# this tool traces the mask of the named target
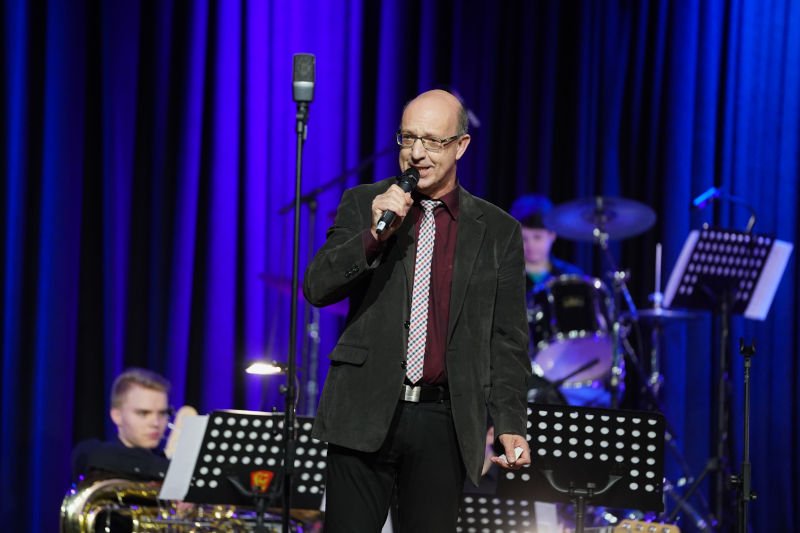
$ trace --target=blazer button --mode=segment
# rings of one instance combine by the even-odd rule
[[[411,328],[410,327],[410,321],[405,321],[403,324],[403,326],[407,329]]]
[[[407,369],[407,362],[408,361],[404,360],[402,361],[401,362],[401,368],[403,369]]]

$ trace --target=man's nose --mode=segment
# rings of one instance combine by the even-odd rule
[[[411,148],[411,155],[414,160],[420,160],[426,158],[427,152],[422,144],[422,140],[417,138]]]

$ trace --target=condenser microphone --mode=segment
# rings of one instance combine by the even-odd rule
[[[299,103],[303,102],[308,103],[313,102],[315,77],[315,55],[301,53],[293,55],[293,97],[294,101]]]
[[[405,192],[411,192],[415,189],[420,178],[419,172],[415,167],[410,167],[397,178],[397,185]],[[397,215],[392,211],[388,210],[383,213],[376,226],[376,233],[380,235],[386,228],[390,226]]]
[[[691,204],[691,208],[699,210],[705,208],[707,204],[721,196],[722,192],[721,188],[713,186],[708,189],[693,199]]]

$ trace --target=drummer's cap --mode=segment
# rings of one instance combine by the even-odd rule
[[[544,218],[547,213],[553,208],[553,204],[546,196],[531,194],[522,196],[513,202],[510,210],[510,214],[519,221],[522,226],[534,229],[550,229],[545,225]]]

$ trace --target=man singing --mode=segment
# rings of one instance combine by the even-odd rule
[[[331,364],[314,427],[314,436],[329,443],[325,531],[332,532],[378,532],[384,522],[392,493],[397,488],[399,531],[440,533],[455,530],[460,496],[465,476],[477,484],[483,463],[487,416],[491,416],[501,456],[491,460],[503,468],[517,469],[530,463],[530,451],[525,438],[527,378],[530,374],[525,298],[525,271],[520,225],[504,211],[468,193],[457,183],[456,166],[470,144],[467,114],[458,99],[446,91],[424,92],[406,105],[397,136],[400,170],[417,169],[420,178],[415,191],[407,193],[391,179],[345,191],[327,239],[307,269],[303,290],[309,302],[320,307],[349,298],[350,309],[344,331],[330,356]],[[385,211],[395,212],[395,220],[379,234],[377,224]]]

